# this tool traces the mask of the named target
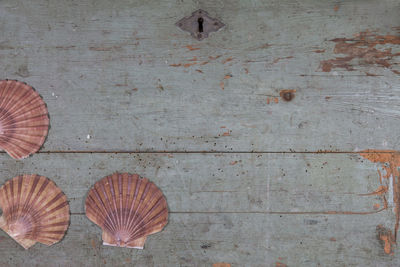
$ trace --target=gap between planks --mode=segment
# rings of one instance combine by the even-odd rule
[[[100,151],[92,150],[94,151],[86,150],[69,150],[65,151],[61,150],[57,150],[53,151],[40,151],[35,153],[40,154],[96,154],[94,153],[101,154],[358,154],[363,151],[327,151],[323,150],[319,151],[213,151],[215,150],[207,151],[168,151],[164,150],[156,151],[128,151],[106,150],[98,150]],[[393,151],[372,151],[366,153],[373,154],[393,154]],[[5,151],[0,151],[1,153],[5,154]]]

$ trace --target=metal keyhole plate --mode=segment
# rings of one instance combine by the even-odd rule
[[[191,16],[183,18],[176,23],[177,26],[183,30],[190,32],[193,37],[199,40],[204,40],[202,39],[207,38],[210,32],[215,32],[225,26],[222,22],[215,18],[210,17],[206,11],[200,9],[194,12],[193,12]]]

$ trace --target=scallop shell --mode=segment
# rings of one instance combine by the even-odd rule
[[[0,221],[0,228],[2,229],[22,246],[27,249],[38,242],[48,245],[52,245],[62,239],[69,225],[69,207],[66,196],[53,182],[44,176],[34,175],[21,175],[7,181],[0,189],[0,205],[3,211]]]
[[[103,245],[143,249],[146,238],[149,235],[161,231],[168,221],[168,211],[166,199],[160,189],[146,178],[141,178],[138,174],[116,173],[98,181],[90,191],[86,199],[86,216],[93,222],[101,227],[103,231],[102,235]]]
[[[25,158],[38,151],[43,144],[47,136],[49,125],[49,120],[47,108],[43,100],[37,92],[30,86],[21,82],[13,80],[0,80],[0,148],[6,151],[12,158],[19,159]]]

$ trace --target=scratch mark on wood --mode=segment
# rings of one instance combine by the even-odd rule
[[[323,49],[319,49],[321,50],[315,50],[312,52],[317,53],[323,53],[327,50]]]
[[[287,57],[279,57],[275,59],[274,58],[273,64],[277,63],[281,60],[295,58],[293,56],[289,56]]]
[[[340,68],[350,71],[354,71],[356,64],[363,65],[375,65],[386,68],[390,68],[392,65],[392,59],[395,57],[400,56],[400,53],[392,53],[392,48],[383,49],[376,48],[377,45],[385,45],[389,44],[396,45],[400,45],[400,36],[392,35],[378,35],[374,34],[369,31],[359,32],[354,38],[336,38],[331,41],[336,43],[333,53],[347,55],[344,57],[337,57],[333,59],[325,60],[320,63],[320,67],[323,72],[329,72],[333,69]],[[398,70],[393,70],[391,71],[397,74]],[[359,62],[355,62],[356,58]]]

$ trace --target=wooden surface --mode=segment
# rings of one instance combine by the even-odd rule
[[[388,150],[400,150],[398,134],[400,130],[400,3],[396,0],[366,1],[260,1],[184,1],[94,1],[21,1],[1,0],[0,5],[0,77],[28,82],[41,94],[49,108],[51,129],[41,152],[21,161],[12,160],[7,154],[0,154],[0,183],[21,173],[36,173],[49,177],[59,185],[70,200],[72,217],[70,227],[63,241],[49,248],[38,244],[26,252],[2,231],[0,234],[0,266],[209,266],[223,262],[238,266],[399,266],[400,261],[394,240],[398,213],[397,160],[383,160],[382,154],[398,155]],[[143,251],[101,246],[101,230],[84,216],[84,200],[89,189],[97,180],[116,171],[138,173],[155,182],[165,193],[171,213],[169,223],[163,231],[149,237]],[[227,26],[200,43],[175,26],[175,22],[201,7]],[[373,148],[378,159],[358,152]],[[292,93],[290,101],[286,101],[283,89]],[[381,182],[379,172],[391,174]]]

